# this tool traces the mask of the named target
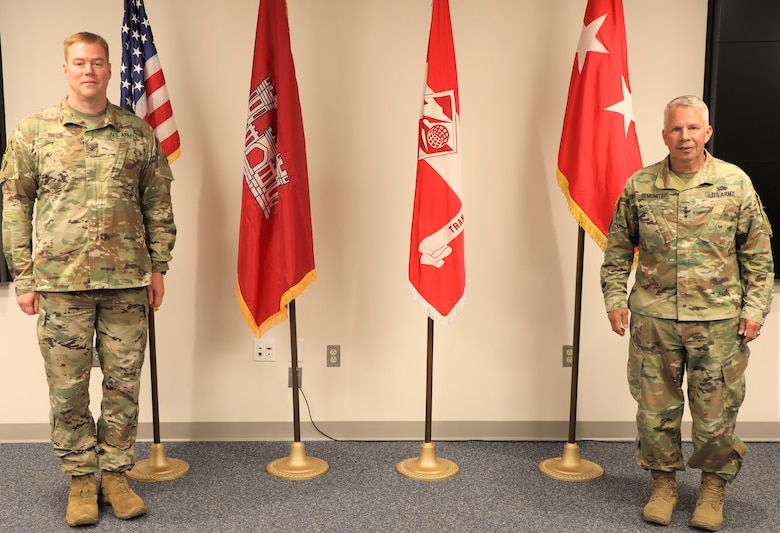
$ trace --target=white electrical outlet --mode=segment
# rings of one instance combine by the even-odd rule
[[[257,362],[272,362],[276,361],[276,347],[274,339],[262,339],[254,338],[253,343],[253,360]]]

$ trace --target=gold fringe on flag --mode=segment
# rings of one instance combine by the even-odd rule
[[[259,325],[256,322],[248,306],[244,300],[239,283],[236,283],[236,289],[239,305],[245,320],[256,337],[259,338],[267,331],[285,321],[288,316],[287,307],[290,302],[300,296],[307,287],[316,280],[316,268],[305,275],[300,282],[286,291],[282,296],[280,300],[280,311],[272,315]]]
[[[178,159],[181,155],[181,147],[179,147],[173,152],[167,156],[167,160],[170,166],[170,164],[171,164]]]
[[[571,197],[568,188],[568,181],[564,175],[557,169],[557,179],[559,186],[567,200],[568,207],[577,222],[583,229],[596,243],[604,252],[606,247],[607,239],[573,199]],[[632,265],[632,270],[636,268],[638,256],[638,250],[635,249]]]
[[[560,188],[566,198],[569,210],[577,222],[602,250],[606,249],[607,238],[579,206],[570,195],[568,179],[563,175],[559,169],[556,169],[557,181]]]

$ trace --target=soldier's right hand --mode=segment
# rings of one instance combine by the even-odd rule
[[[628,328],[628,309],[622,308],[620,309],[616,309],[608,312],[608,317],[612,330],[619,335],[623,336]]]
[[[17,302],[21,310],[25,313],[29,315],[33,315],[38,314],[39,296],[37,292],[32,292],[24,294],[17,296]]]

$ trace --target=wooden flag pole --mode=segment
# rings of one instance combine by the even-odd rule
[[[151,379],[152,407],[153,417],[153,443],[150,448],[149,458],[137,462],[131,470],[127,472],[127,476],[133,480],[149,482],[171,480],[184,476],[190,469],[189,464],[184,461],[167,457],[160,439],[159,408],[157,370],[156,343],[155,323],[154,318],[155,312],[154,308],[150,306],[148,314],[148,326],[149,356]]]
[[[419,457],[407,459],[398,463],[396,469],[398,473],[408,478],[427,481],[445,480],[455,476],[459,471],[459,467],[454,462],[436,457],[435,446],[432,441],[432,412],[433,390],[433,350],[434,324],[432,319],[428,317],[427,344],[426,414],[425,425],[425,439],[422,445]]]
[[[576,417],[578,386],[580,336],[582,297],[582,288],[584,245],[585,231],[580,225],[578,235],[577,270],[575,297],[574,328],[573,337],[573,354],[571,384],[569,430],[568,442],[564,447],[563,457],[548,459],[540,463],[539,468],[542,473],[552,478],[564,481],[588,481],[600,478],[604,472],[602,468],[595,463],[580,459],[579,449],[576,443]]]
[[[321,459],[307,456],[300,434],[299,390],[300,386],[298,376],[297,329],[296,321],[295,300],[293,299],[288,306],[290,321],[291,378],[292,383],[293,417],[293,428],[294,438],[291,444],[290,453],[288,457],[277,459],[268,464],[266,469],[269,474],[280,478],[292,480],[302,480],[316,478],[326,473],[329,468],[328,463]]]

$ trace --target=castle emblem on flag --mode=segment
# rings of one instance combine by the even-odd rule
[[[270,113],[276,113],[277,101],[275,90],[269,76],[263,80],[250,94],[244,153],[244,174],[248,187],[266,219],[270,217],[272,208],[278,203],[279,187],[290,182],[289,177],[284,167],[283,159],[276,147],[276,137],[273,126],[274,121]]]

